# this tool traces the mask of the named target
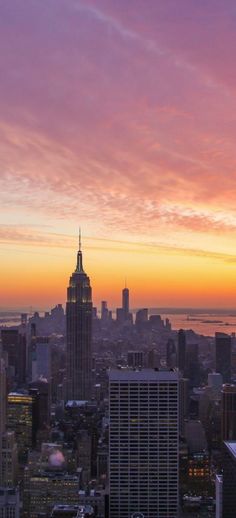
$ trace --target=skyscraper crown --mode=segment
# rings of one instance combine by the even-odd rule
[[[78,273],[84,273],[83,266],[83,262],[81,246],[81,229],[79,229],[79,249],[77,255],[77,263],[75,272]]]

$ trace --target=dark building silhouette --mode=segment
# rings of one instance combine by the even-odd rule
[[[38,428],[38,404],[37,391],[30,394],[13,393],[8,394],[7,424],[8,430],[15,432],[19,458],[22,461],[26,461],[28,450],[35,446],[37,430]]]
[[[123,308],[116,308],[116,320],[119,325],[123,324],[124,322],[124,313]]]
[[[215,354],[216,372],[222,374],[223,383],[230,383],[231,379],[231,337],[224,333],[220,333],[216,332],[215,335]]]
[[[180,435],[184,436],[185,426],[185,421],[188,417],[189,405],[190,400],[189,395],[189,379],[185,378],[181,378],[180,380],[179,387],[179,418],[180,420],[179,425],[180,431]]]
[[[36,349],[36,331],[37,333],[36,327],[36,323],[34,322],[30,324],[30,335],[28,344],[27,357],[27,371],[28,379],[31,380],[32,380],[32,361],[34,357]]]
[[[178,333],[178,342],[177,359],[177,363],[178,367],[182,374],[186,373],[185,372],[186,362],[186,335],[184,330],[182,329],[180,329]]]
[[[79,250],[77,256],[77,263],[75,271],[71,276],[67,293],[66,315],[67,343],[67,397],[71,400],[89,400],[91,392],[91,363],[92,319],[92,292],[90,284],[90,280],[83,268],[82,260],[81,239],[79,241]]]
[[[139,367],[143,367],[144,361],[144,356],[142,351],[129,351],[127,354],[127,363],[129,367],[137,368]]]
[[[13,370],[13,376],[14,380],[20,385],[25,384],[26,370],[26,338],[25,334],[21,334],[18,329],[3,329],[1,332],[2,346],[2,350],[7,353],[8,359],[8,364]]]
[[[116,308],[116,320],[119,325],[121,325],[127,322],[133,323],[133,318],[132,313],[129,312],[129,290],[126,286],[122,291],[122,307],[118,308]]]
[[[224,384],[222,391],[222,440],[225,441],[236,440],[236,385]]]
[[[164,321],[162,320],[160,315],[150,315],[149,320],[150,325],[152,329],[160,329],[164,327]]]
[[[140,322],[143,323],[143,322],[147,322],[148,320],[148,309],[146,308],[145,308],[138,310],[136,313],[136,321],[135,319],[136,324]]]
[[[127,320],[129,319],[129,290],[126,286],[122,291],[122,307],[124,315],[124,319]]]
[[[107,301],[102,301],[101,304],[101,319],[103,323],[106,323],[108,321],[108,317],[109,309],[108,311]]]
[[[167,367],[172,368],[176,366],[176,348],[174,340],[170,338],[167,343],[166,348],[166,359]]]
[[[147,328],[148,324],[148,309],[146,308],[142,308],[144,309],[141,309],[136,312],[135,321],[136,328],[138,332],[142,332],[143,330]]]
[[[187,345],[185,357],[185,375],[190,381],[190,387],[198,386],[200,382],[200,374],[199,353],[199,347],[197,343],[188,343]]]
[[[230,442],[226,440],[223,444],[222,456],[223,472],[223,507],[222,518],[235,518],[236,502],[236,446],[236,441]]]
[[[50,384],[45,380],[40,379],[30,383],[29,388],[29,392],[32,396],[35,392],[37,393],[38,415],[38,428],[43,429],[48,426],[49,426],[50,422],[50,405],[51,401],[50,388]]]
[[[89,505],[81,506],[77,505],[59,504],[54,507],[52,511],[51,518],[91,518],[95,516],[94,512],[93,507]]]

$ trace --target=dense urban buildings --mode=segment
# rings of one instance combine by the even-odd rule
[[[100,308],[93,307],[90,280],[83,267],[81,245],[79,244],[76,269],[71,275],[67,295],[66,313],[60,303],[43,315],[37,311],[32,315],[22,314],[18,325],[1,326],[0,360],[0,484],[2,516],[26,518],[50,518],[54,516],[64,516],[104,518],[176,518],[194,516],[216,518],[228,517],[224,494],[234,497],[227,472],[227,464],[233,470],[232,444],[235,439],[236,392],[234,359],[236,355],[236,336],[216,333],[216,337],[200,335],[190,329],[173,329],[171,317],[143,308],[130,310],[130,293],[127,287],[121,289],[121,307],[110,309],[108,301],[102,300]],[[224,449],[230,440],[231,454]]]

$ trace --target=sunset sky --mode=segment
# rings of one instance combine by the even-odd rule
[[[84,265],[92,283],[94,304],[105,298],[112,307],[120,304],[120,293],[126,279],[130,289],[132,307],[149,306],[236,307],[236,0],[0,0],[0,258],[0,308],[30,306],[47,309],[56,303],[64,303],[69,276],[75,267],[79,225],[83,235]]]

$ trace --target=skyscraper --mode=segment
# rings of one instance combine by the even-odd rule
[[[178,349],[177,354],[178,362],[178,368],[184,376],[186,364],[186,335],[184,330],[182,329],[180,329],[178,333]]]
[[[222,441],[236,441],[236,385],[224,384],[222,390]]]
[[[26,338],[25,334],[21,334],[18,329],[10,328],[6,329],[2,329],[1,332],[2,346],[2,350],[8,354],[8,365],[13,369],[12,378],[12,383],[15,381],[22,385],[25,381],[26,371]]]
[[[179,438],[178,409],[179,376],[177,372],[169,371],[159,371],[152,369],[135,370],[110,370],[110,431],[109,460],[110,500],[110,517],[115,518],[129,518],[135,513],[143,513],[145,518],[176,518],[178,514],[178,442]]]
[[[236,485],[236,441],[225,441],[223,444],[222,454],[223,454],[222,462],[223,466],[223,509],[222,518],[235,518],[236,500],[236,493],[235,489]]]
[[[129,290],[126,286],[122,291],[122,307],[124,314],[124,319],[125,321],[129,319]]]
[[[230,383],[231,379],[231,337],[225,333],[221,333],[217,332],[215,335],[215,354],[216,372],[221,373],[223,378],[223,383]]]
[[[86,400],[90,398],[91,390],[91,352],[92,330],[92,291],[90,285],[90,280],[83,268],[81,245],[81,236],[79,242],[79,249],[77,255],[77,263],[75,271],[71,275],[67,292],[66,316],[67,336],[67,396],[69,400]]]
[[[7,409],[6,411],[7,405],[7,395],[6,388],[7,390],[6,373],[6,369],[4,360],[0,357],[0,436],[5,433],[6,429],[6,421]]]
[[[34,397],[30,395],[17,393],[8,393],[8,399],[7,426],[9,431],[14,431],[15,433],[18,450],[19,458],[21,460],[26,460],[28,451],[31,447],[32,449],[33,441],[34,424],[33,419],[33,408],[36,403],[36,401]]]
[[[3,441],[3,437],[6,431],[6,411],[7,399],[6,390],[7,386],[6,381],[6,371],[5,364],[4,360],[0,357],[0,486],[2,483],[2,475],[1,471],[3,451],[2,452]]]
[[[169,338],[166,347],[166,362],[168,367],[171,368],[175,367],[176,365],[176,349],[174,340],[171,338]]]
[[[108,319],[109,310],[108,309],[107,305],[107,301],[102,301],[101,304],[101,319],[102,323],[107,323]]]

